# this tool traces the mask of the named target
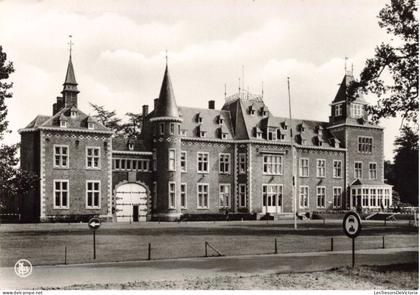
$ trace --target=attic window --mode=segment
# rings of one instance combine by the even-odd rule
[[[261,110],[262,117],[263,116],[268,116],[268,109],[267,111],[266,107],[262,107]]]
[[[335,106],[335,117],[339,117],[342,116],[343,108],[342,109],[342,104],[339,104]]]
[[[199,114],[197,114],[197,121],[198,123],[202,123],[203,121],[203,119],[201,115]]]
[[[71,112],[71,118],[76,118],[77,116],[77,111],[73,110]]]
[[[300,126],[300,132],[303,133],[305,132],[305,128],[302,123]]]
[[[286,122],[287,121],[285,121],[281,123],[283,129],[286,130],[288,126]]]
[[[280,132],[282,131],[279,129],[277,129],[277,140],[284,140],[285,138],[285,134]]]
[[[133,143],[129,143],[128,145],[128,149],[131,151],[135,150],[134,149],[134,144]]]
[[[218,124],[221,125],[225,124],[224,123],[224,118],[221,116],[219,116],[218,120]]]
[[[202,138],[206,137],[206,133],[208,132],[204,131],[200,131],[199,134],[200,137]]]
[[[67,122],[62,120],[60,122],[60,127],[65,128],[67,127]]]
[[[268,140],[277,140],[277,131],[279,131],[275,128],[268,128]]]
[[[180,135],[183,136],[187,136],[187,130],[183,129],[181,130],[180,131]]]
[[[318,138],[317,142],[318,144],[318,146],[322,146],[323,145],[323,141],[322,138]]]
[[[88,125],[88,129],[93,130],[94,128],[94,124],[89,122]]]
[[[255,137],[258,139],[262,139],[262,131],[257,127],[255,127]]]
[[[253,115],[255,114],[255,110],[252,104],[250,107],[249,105],[249,112],[252,116]]]
[[[301,139],[301,145],[306,145],[307,143],[306,139]]]

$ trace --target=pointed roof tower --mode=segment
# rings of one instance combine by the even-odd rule
[[[336,95],[333,101],[333,103],[344,102],[348,102],[347,90],[349,86],[355,79],[352,73],[346,73],[344,76]],[[361,104],[366,104],[366,102],[363,97],[362,95],[358,95],[357,99],[356,97],[356,102],[363,103]]]
[[[166,61],[166,66],[164,75],[162,83],[158,100],[157,108],[155,111],[155,117],[161,117],[172,118],[179,119],[179,113],[174,94],[170,76],[168,68],[168,64]]]
[[[77,95],[79,92],[77,85],[72,60],[72,46],[73,44],[70,38],[69,45],[69,58],[66,75],[65,80],[63,84],[63,89],[61,93],[63,94],[65,105],[66,107],[72,105],[77,107]],[[71,39],[71,34],[70,37]]]

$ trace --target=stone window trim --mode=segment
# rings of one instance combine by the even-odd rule
[[[66,145],[57,144],[53,145],[53,157],[54,155],[53,162],[53,168],[69,169],[69,162],[70,158],[69,149],[69,145]],[[59,164],[57,166],[56,158],[58,157]],[[57,152],[57,147],[59,151],[59,153],[57,153]],[[65,154],[64,152],[63,154],[63,150],[66,150]],[[65,165],[63,165],[63,163],[65,160]]]
[[[339,117],[342,116],[343,112],[343,105],[341,104],[337,104],[337,106],[336,104],[334,108],[335,110],[335,117]]]
[[[187,209],[188,206],[187,201],[187,183],[182,183],[180,184],[181,194],[181,209]],[[184,199],[184,204],[183,204],[182,200],[183,201]]]
[[[279,206],[283,211],[283,184],[262,183],[262,188],[262,205],[263,209],[268,207],[269,200],[271,200],[271,204],[270,206],[278,208]]]
[[[86,189],[85,208],[88,209],[101,209],[101,181],[99,180],[86,180]],[[98,205],[95,206],[94,202],[95,198],[93,194],[98,193]],[[90,206],[88,205],[89,193],[92,193],[92,205]],[[94,185],[94,184],[98,184],[98,190],[95,190]],[[89,191],[89,183],[91,183],[93,187]]]
[[[341,208],[342,204],[342,191],[343,191],[342,187],[334,186],[333,187],[333,208]]]
[[[209,209],[209,183],[197,183],[197,209],[201,210],[199,209],[205,210]],[[200,202],[200,197],[202,197],[202,201]],[[202,188],[201,190],[199,189]],[[206,188],[205,190],[203,189]]]
[[[85,169],[92,170],[100,170],[101,168],[101,148],[98,146],[86,146]],[[93,160],[97,159],[97,166],[94,165],[95,161]],[[98,150],[98,154],[96,156],[94,150]],[[91,158],[91,163],[89,167],[89,164],[89,158]],[[93,153],[89,154],[89,150],[93,151],[91,152]]]
[[[377,162],[369,162],[369,180],[370,178],[372,180],[377,179],[377,166],[378,168]]]
[[[333,178],[339,179],[343,178],[343,171],[342,160],[333,160]],[[338,167],[337,165],[336,167],[336,163],[339,163]],[[339,173],[336,172],[339,171]]]
[[[299,185],[299,208],[301,209],[305,209],[309,208],[309,201],[310,195],[309,190],[309,186],[305,185],[301,185],[300,187]],[[305,193],[306,191],[306,195]],[[305,202],[302,202],[303,201]]]
[[[239,184],[238,195],[239,193],[239,208],[246,208],[247,206],[247,191],[246,184]]]
[[[197,152],[197,173],[204,173],[208,174],[209,172],[209,162],[210,158],[209,152]],[[200,170],[200,163],[202,164]],[[200,157],[201,155],[201,159],[200,161]]]
[[[283,164],[284,160],[283,156],[279,155],[264,155],[263,158],[263,175],[283,175]]]
[[[53,209],[69,209],[70,197],[69,179],[54,179],[53,182]],[[56,200],[56,193],[60,193],[60,203],[61,204],[57,205]],[[66,206],[63,206],[63,193],[66,193]],[[66,183],[66,189],[63,189],[63,187],[62,183]],[[56,184],[56,183],[60,183],[60,187],[58,190]]]
[[[316,159],[317,166],[316,175],[317,178],[326,178],[326,159]]]
[[[181,168],[180,168],[182,173],[187,173],[187,168],[188,158],[187,151],[181,151],[181,155],[179,156],[181,156],[180,160]]]
[[[372,136],[358,136],[358,142],[357,140],[358,145],[357,149],[358,153],[365,154],[372,154],[373,150],[374,141]]]
[[[176,207],[176,182],[172,181],[169,181],[168,184],[168,208],[171,209],[175,209]]]
[[[309,177],[310,173],[309,168],[310,170],[309,163],[309,158],[300,158],[299,161],[299,177]],[[305,165],[302,164],[305,163]]]
[[[317,197],[317,202],[316,207],[319,208],[326,208],[326,197],[327,199],[326,192],[326,186],[318,186],[316,187]]]
[[[231,155],[228,153],[219,153],[219,174],[223,174],[228,175],[231,173]]]
[[[231,184],[229,183],[219,183],[219,208],[231,208],[231,195],[232,197],[231,188]],[[226,196],[222,196],[222,193],[225,194],[227,194],[227,198],[223,198]],[[225,188],[227,188],[227,193],[224,189],[222,192],[222,187]],[[221,202],[223,199],[223,205]],[[227,201],[226,203],[225,205],[225,201]]]
[[[168,171],[176,171],[176,149],[172,148],[169,148],[168,151]]]
[[[160,123],[159,126],[159,133],[160,135],[164,135],[165,127],[164,123]]]
[[[363,162],[361,161],[354,161],[354,179],[362,179],[363,177]],[[359,165],[357,164],[360,164],[360,167],[358,167]]]
[[[238,163],[239,161],[238,169],[239,167],[239,174],[246,174],[247,170],[246,161],[246,154],[244,153],[239,153],[238,158],[239,158]]]

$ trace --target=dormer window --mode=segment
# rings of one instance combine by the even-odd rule
[[[221,116],[219,116],[218,120],[218,124],[221,125],[225,124],[224,123],[224,118]]]
[[[285,130],[288,128],[287,122],[285,121],[281,123],[282,128]]]
[[[199,114],[197,114],[197,123],[202,123],[203,121],[203,117]]]
[[[255,134],[255,137],[258,139],[262,139],[263,132],[257,127],[256,126],[254,130]]]
[[[277,140],[277,132],[276,128],[268,128],[268,140]]]
[[[305,128],[302,123],[300,126],[300,132],[303,133],[305,132]]]
[[[199,134],[200,137],[202,138],[206,137],[207,132],[205,131],[200,131]]]
[[[222,133],[221,136],[222,139],[226,139],[228,135],[228,133]]]
[[[89,122],[88,124],[88,128],[89,130],[93,130],[94,128],[94,124]]]
[[[253,105],[250,105],[249,108],[249,114],[254,115],[255,113],[255,109]]]
[[[187,130],[183,129],[180,130],[180,135],[183,136],[187,136]]]
[[[128,145],[128,149],[131,151],[135,150],[134,149],[134,144],[133,143],[129,143]]]
[[[301,139],[301,145],[306,145],[307,143],[306,139]]]
[[[342,116],[343,112],[342,104],[337,104],[339,105],[335,105],[335,117],[339,117]]]
[[[323,144],[323,139],[320,137],[318,137],[317,142],[318,146],[322,146]]]
[[[73,110],[71,112],[71,118],[76,118],[77,116],[77,111]]]
[[[285,134],[280,132],[282,131],[279,129],[277,129],[277,140],[284,140],[285,138]]]
[[[269,112],[268,114],[268,110],[265,106],[261,108],[261,113],[263,117],[268,116]]]
[[[323,133],[323,128],[320,124],[317,128],[317,131],[318,135],[322,135]]]
[[[67,122],[62,120],[60,122],[60,127],[65,128],[67,127]]]

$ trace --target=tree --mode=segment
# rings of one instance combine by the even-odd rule
[[[349,96],[354,98],[360,93],[372,93],[377,95],[378,99],[377,104],[367,108],[373,122],[377,122],[381,118],[401,116],[402,119],[401,126],[404,126],[404,121],[408,123],[417,123],[418,117],[418,87],[419,83],[418,68],[418,52],[419,48],[418,29],[418,21],[416,17],[417,8],[415,0],[392,0],[379,12],[379,26],[385,29],[388,34],[392,35],[391,40],[387,43],[382,43],[376,47],[374,57],[367,60],[365,66],[360,75],[360,81],[352,83],[348,90]],[[386,74],[389,74],[392,81],[390,85],[386,84],[384,80]]]
[[[401,198],[401,202],[410,203],[414,205],[418,205],[418,180],[419,176],[418,171],[419,149],[418,142],[419,138],[418,134],[407,126],[404,126],[401,130],[401,135],[395,139],[395,147],[396,145],[394,160],[394,169],[393,173],[394,179],[393,181],[394,187],[398,192]]]
[[[129,137],[136,137],[140,135],[142,127],[143,120],[143,116],[142,114],[132,113],[130,112],[125,115],[129,117],[129,122],[122,125],[122,132]]]
[[[104,106],[100,106],[92,103],[90,103],[91,106],[94,110],[96,114],[92,116],[97,119],[101,124],[108,128],[109,128],[115,132],[119,132],[122,128],[121,123],[120,125],[121,119],[117,118],[115,110],[113,111],[109,111],[104,108]]]
[[[19,144],[7,145],[1,142],[0,147],[0,207],[4,207],[4,203],[9,203],[10,199],[18,197],[31,190],[34,189],[38,181],[38,177],[34,174],[30,172],[24,171],[16,167],[19,161],[16,156]],[[7,60],[7,56],[0,45],[0,140],[3,140],[5,134],[10,132],[8,128],[6,99],[11,98],[13,93],[9,91],[13,87],[13,82],[6,82],[14,71],[13,63]]]

